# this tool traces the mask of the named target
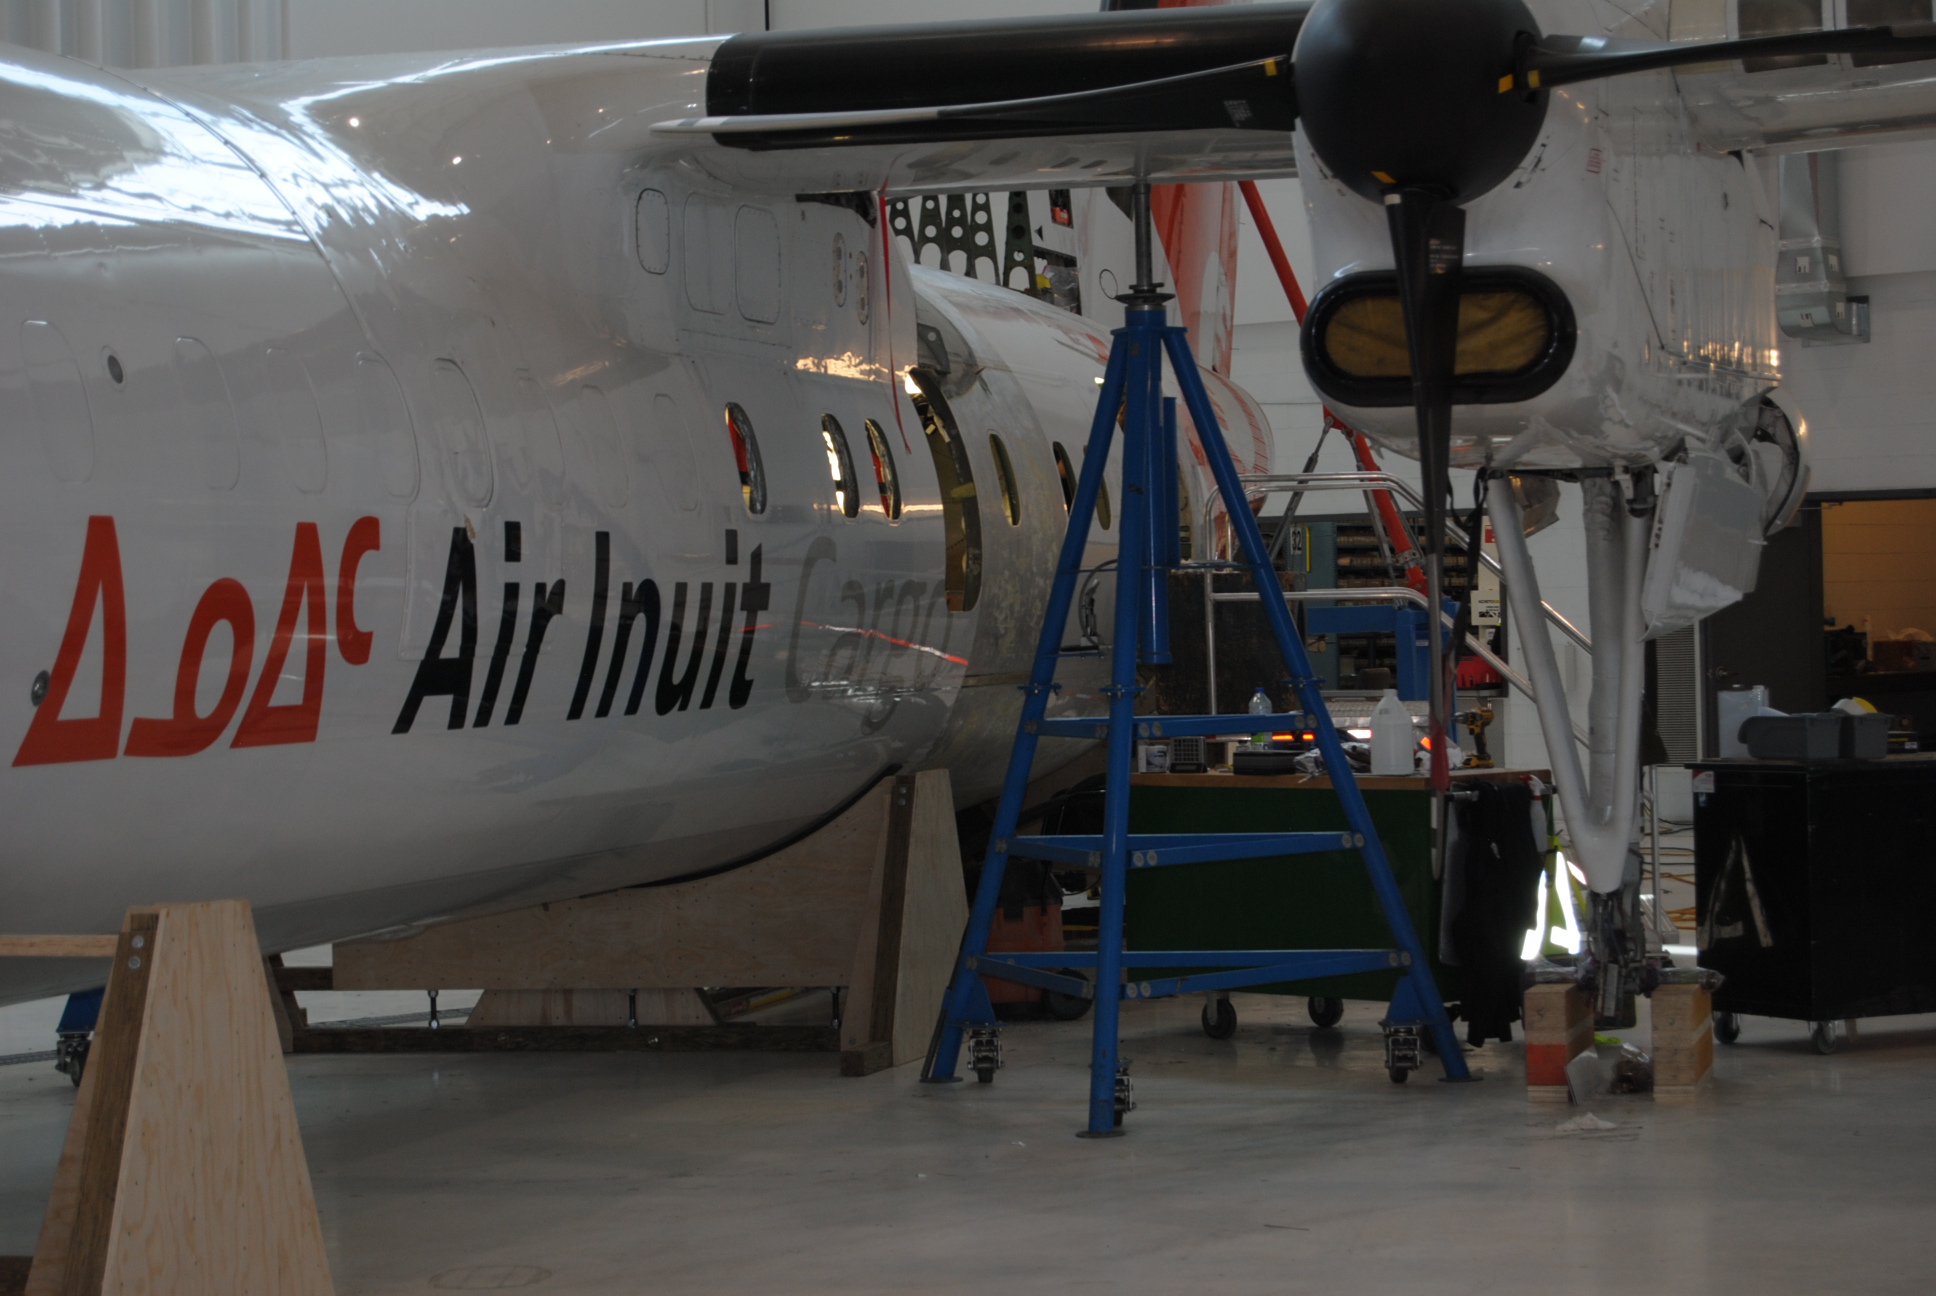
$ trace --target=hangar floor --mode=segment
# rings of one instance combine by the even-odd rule
[[[1936,1195],[1936,1016],[1871,1022],[1835,1057],[1814,1056],[1798,1024],[1750,1019],[1702,1098],[1679,1106],[1614,1096],[1590,1104],[1614,1129],[1562,1134],[1555,1126],[1580,1110],[1526,1102],[1518,1045],[1478,1053],[1484,1084],[1392,1086],[1383,1075],[1374,1004],[1351,1004],[1342,1032],[1314,1033],[1297,1002],[1242,995],[1237,1039],[1211,1043],[1196,1030],[1197,1001],[1126,1004],[1125,1033],[1141,1104],[1123,1141],[1078,1141],[1088,1023],[1017,1022],[1005,1034],[1009,1065],[993,1086],[920,1087],[910,1066],[862,1080],[838,1079],[827,1055],[312,1056],[293,1059],[294,1089],[339,1291],[360,1294],[525,1287],[544,1293],[904,1292],[1280,1292],[1287,1290],[1538,1293],[1665,1289],[1698,1294],[1927,1289],[1927,1228]],[[72,1098],[66,1080],[39,1063],[0,1068],[0,1254],[30,1251]]]

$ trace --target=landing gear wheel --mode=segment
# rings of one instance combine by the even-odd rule
[[[1740,1034],[1740,1020],[1737,1014],[1729,1012],[1716,1012],[1713,1019],[1713,1030],[1715,1039],[1720,1043],[1732,1045],[1738,1041]]]
[[[1343,999],[1332,997],[1327,998],[1314,996],[1307,999],[1307,1012],[1314,1026],[1319,1029],[1328,1029],[1336,1026],[1342,1018],[1344,1011]]]
[[[1392,1067],[1388,1069],[1388,1074],[1392,1083],[1401,1085],[1407,1082],[1410,1071],[1404,1068]]]
[[[1811,1023],[1810,1037],[1812,1046],[1817,1053],[1825,1056],[1835,1053],[1840,1045],[1842,1037],[1840,1023],[1835,1021],[1819,1021]]]
[[[1234,1036],[1238,1022],[1236,1010],[1229,999],[1219,999],[1206,1003],[1201,1013],[1201,1025],[1205,1035],[1214,1040],[1225,1040]]]

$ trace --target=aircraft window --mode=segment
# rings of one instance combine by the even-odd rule
[[[1744,38],[1822,30],[1822,15],[1818,0],[1738,0],[1739,37]],[[1744,71],[1751,73],[1829,64],[1827,55],[1792,55],[1742,60]]]
[[[217,359],[200,340],[179,336],[174,343],[175,369],[189,421],[200,435],[204,484],[212,490],[230,490],[239,482],[240,438],[232,397]],[[409,443],[408,481],[401,481],[402,468],[390,462],[391,439],[387,434],[380,436],[388,482],[394,495],[404,499],[416,491],[417,463],[414,443]],[[407,418],[404,427],[406,440],[409,435]],[[394,397],[401,404],[400,393]]]
[[[1931,0],[1847,0],[1847,21],[1849,26],[1886,25],[1915,22],[1929,22],[1932,18]],[[1927,53],[1894,54],[1859,52],[1852,55],[1853,66],[1867,67],[1928,60]]]
[[[77,359],[63,334],[51,322],[30,320],[21,325],[21,341],[45,459],[57,481],[82,482],[91,477],[95,463],[92,421]]]
[[[450,484],[461,501],[481,508],[489,502],[493,488],[493,465],[480,411],[467,378],[454,360],[436,360],[432,370],[430,420],[435,442],[444,457]]]
[[[980,593],[982,558],[981,530],[976,489],[965,446],[952,412],[940,393],[940,385],[933,374],[918,368],[909,371],[907,389],[921,421],[937,474],[944,517],[947,546],[945,588],[950,612],[965,612],[974,608]]]
[[[725,422],[731,440],[745,505],[750,514],[763,514],[767,504],[767,493],[762,462],[752,424],[741,406],[730,402],[725,408]]]
[[[358,413],[362,428],[375,439],[387,489],[394,498],[407,499],[415,494],[419,477],[419,461],[408,410],[396,379],[388,364],[376,355],[358,356]],[[187,347],[201,348],[201,344],[188,339],[177,339],[176,348],[178,362],[188,367]],[[207,365],[213,366],[213,356],[208,357]],[[211,374],[219,382],[219,371]]]
[[[734,256],[736,300],[741,317],[753,322],[774,324],[779,318],[781,297],[780,274],[780,242],[776,219],[770,211],[755,206],[740,206],[734,222]]]
[[[1077,483],[1077,476],[1064,447],[1060,442],[1052,443],[1052,452],[1056,464],[1065,506],[1065,512],[1072,509]]]
[[[882,511],[889,521],[899,519],[903,510],[897,467],[885,435],[878,423],[870,419],[865,424]]]
[[[997,434],[989,433],[989,441],[1002,494],[1005,513],[1010,526],[1018,526],[1021,520],[1021,503],[1012,462],[1004,444]]]
[[[644,270],[653,274],[664,274],[670,266],[670,222],[667,198],[663,192],[648,188],[639,194],[635,211],[635,229],[638,261]]]
[[[851,518],[859,514],[860,500],[849,446],[840,423],[830,414],[822,417],[822,434],[837,508],[845,516]]]

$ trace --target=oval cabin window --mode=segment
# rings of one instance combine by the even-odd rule
[[[988,438],[997,473],[1006,519],[1011,526],[1019,526],[1021,519],[1021,502],[1012,461],[1003,442],[997,434],[990,433]]]
[[[1060,442],[1052,443],[1052,452],[1056,465],[1066,511],[1072,510],[1077,482],[1076,474],[1065,448]]]
[[[823,416],[822,435],[832,482],[835,506],[843,516],[851,518],[858,514],[860,506],[859,494],[849,447],[840,423],[831,414]]]
[[[890,521],[899,519],[902,511],[901,492],[896,464],[885,434],[878,423],[870,419],[864,423],[871,454],[876,485],[883,514]]]
[[[946,544],[945,591],[950,612],[971,611],[978,601],[982,570],[982,540],[976,488],[965,445],[951,410],[942,396],[938,380],[925,369],[910,369],[906,386],[922,424],[936,472],[945,525]]]
[[[725,407],[724,416],[732,447],[746,509],[751,514],[758,515],[764,513],[767,503],[767,491],[762,462],[752,424],[742,407],[733,402]]]

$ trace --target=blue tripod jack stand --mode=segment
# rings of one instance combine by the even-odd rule
[[[1182,329],[1166,323],[1165,295],[1153,279],[1148,184],[1134,187],[1137,281],[1124,297],[1126,325],[1115,331],[1106,369],[976,897],[923,1081],[954,1082],[965,1036],[972,1041],[971,1067],[986,1080],[1000,1064],[998,1026],[982,974],[1095,1000],[1087,1137],[1115,1136],[1133,1103],[1118,1047],[1120,1002],[1396,968],[1402,975],[1384,1023],[1395,1076],[1418,1064],[1419,1031],[1429,1031],[1449,1081],[1471,1079],[1420,943],[1285,601]],[[1301,715],[1135,717],[1138,664],[1168,662],[1167,570],[1178,562],[1176,424],[1161,384],[1166,355],[1227,509],[1229,520],[1299,699]],[[1369,950],[1131,951],[1124,949],[1124,903],[1128,870],[1231,859],[1285,856],[1344,849],[1359,852],[1393,938],[1394,948]],[[1344,832],[1132,834],[1128,830],[1134,740],[1294,727],[1298,723],[1314,734],[1351,830]],[[1108,715],[1076,719],[1047,719],[1061,645],[1119,413],[1124,431],[1117,582]],[[1017,856],[1100,871],[1100,913],[1096,952],[1023,953],[989,951],[988,942],[1007,862]],[[1043,737],[1102,739],[1108,746],[1104,831],[1098,835],[1016,836],[1037,743]],[[1205,972],[1137,979],[1138,969],[1204,968]],[[1093,982],[1069,973],[1094,967]]]

